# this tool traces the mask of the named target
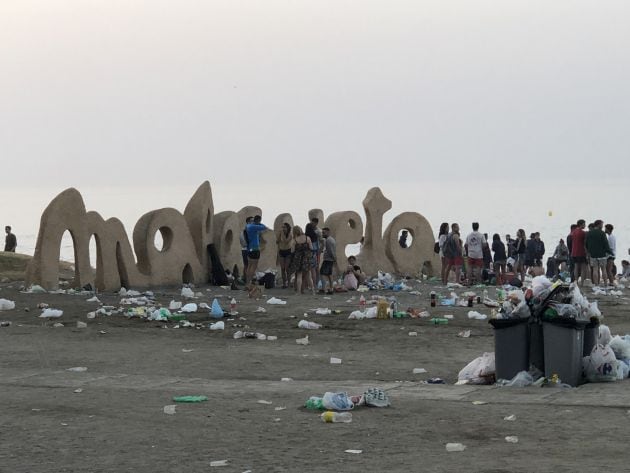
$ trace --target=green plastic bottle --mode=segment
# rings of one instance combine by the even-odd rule
[[[322,398],[313,396],[306,401],[305,406],[307,409],[318,410],[324,410],[323,402]]]
[[[439,325],[444,325],[448,324],[448,319],[444,318],[433,318],[429,320],[432,324]]]

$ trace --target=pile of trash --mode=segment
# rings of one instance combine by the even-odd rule
[[[558,318],[563,319],[571,319],[581,321],[590,321],[602,319],[602,315],[596,302],[589,302],[574,282],[568,285],[559,280],[553,283],[545,276],[537,276],[532,279],[531,287],[523,291],[519,289],[509,291],[505,301],[501,302],[496,318],[501,319],[520,319],[532,316],[542,320],[553,321]]]
[[[609,327],[600,324],[599,329],[598,343],[593,348],[589,356],[584,356],[582,365],[584,377],[590,382],[607,382],[626,379],[630,374],[630,335],[618,336],[620,335],[612,336]]]
[[[376,387],[368,388],[362,395],[349,396],[346,392],[327,392],[321,397],[312,396],[306,401],[304,406],[308,409],[316,410],[349,411],[361,406],[376,407],[389,407],[391,404],[390,398],[384,390]]]

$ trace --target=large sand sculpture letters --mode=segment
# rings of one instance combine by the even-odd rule
[[[75,260],[75,285],[83,287],[89,284],[101,290],[117,290],[121,287],[145,287],[207,282],[210,268],[207,246],[213,243],[225,268],[231,268],[236,264],[242,272],[241,246],[239,240],[247,215],[263,214],[260,208],[252,206],[243,207],[239,212],[225,211],[215,214],[210,183],[206,181],[198,189],[188,203],[183,214],[176,209],[168,208],[148,212],[137,221],[132,234],[133,250],[122,222],[115,218],[105,220],[95,211],[87,211],[80,193],[74,188],[67,189],[54,198],[42,214],[35,253],[27,272],[27,283],[40,285],[49,290],[57,289],[59,281],[59,259],[62,236],[68,230],[73,240]],[[374,274],[379,270],[407,275],[417,275],[423,266],[430,271],[440,262],[433,252],[433,234],[430,224],[418,213],[406,212],[395,217],[383,233],[383,215],[393,206],[378,188],[371,188],[362,204],[366,215],[365,233],[362,217],[354,211],[333,212],[325,219],[321,209],[313,209],[308,212],[308,218],[319,217],[321,227],[329,227],[337,242],[337,270],[344,270],[346,246],[364,241],[359,256],[360,263],[367,274]],[[277,253],[276,235],[285,221],[293,226],[294,219],[290,214],[285,213],[277,216],[271,229],[261,234],[261,252],[260,269],[275,268]],[[403,250],[398,243],[398,235],[401,229],[407,229],[412,237],[412,244]],[[96,243],[96,272],[90,266],[89,241],[93,235]],[[159,231],[164,245],[159,249],[154,245],[155,237]]]

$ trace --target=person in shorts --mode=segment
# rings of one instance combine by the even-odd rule
[[[320,270],[320,274],[322,277],[323,284],[322,289],[327,294],[333,294],[333,278],[332,278],[334,266],[336,259],[336,240],[331,236],[329,227],[322,228],[322,235],[324,239],[324,246],[323,261]]]
[[[469,272],[468,277],[468,282],[470,285],[481,282],[481,272],[484,266],[484,262],[483,247],[486,242],[484,235],[479,232],[479,222],[473,222],[472,227],[473,231],[467,236],[465,246],[468,257]]]
[[[261,223],[261,215],[255,215],[251,223],[247,224],[245,230],[247,235],[248,245],[248,266],[246,276],[246,284],[248,288],[251,288],[260,257],[260,234],[268,228],[265,225]]]
[[[583,284],[586,277],[587,271],[586,248],[585,243],[586,233],[584,229],[586,226],[585,220],[581,219],[577,221],[575,229],[571,233],[571,255],[574,268],[574,281],[579,284]]]
[[[293,236],[292,227],[288,222],[284,222],[281,229],[276,236],[276,241],[278,249],[278,261],[281,269],[282,281],[282,288],[288,288],[290,281],[289,265],[290,265],[295,242]]]
[[[251,223],[253,221],[253,217],[250,216],[245,219],[245,226],[239,237],[239,241],[241,246],[241,250],[243,265],[243,278],[246,282],[246,278],[248,266],[248,238],[246,228],[247,224]]]
[[[451,226],[451,232],[449,232],[446,238],[442,249],[444,256],[446,259],[446,266],[445,277],[442,283],[447,284],[448,278],[451,270],[455,271],[455,282],[460,284],[461,276],[461,271],[463,263],[463,249],[459,233],[460,229],[458,223],[453,223]]]
[[[592,269],[592,280],[595,285],[599,285],[602,275],[605,282],[607,275],[606,271],[608,258],[612,254],[607,237],[603,230],[603,220],[596,220],[586,236],[585,243],[586,249],[590,257]]]

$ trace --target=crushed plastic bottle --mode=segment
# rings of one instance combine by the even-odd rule
[[[449,452],[461,452],[465,450],[466,446],[460,443],[447,443],[446,446],[446,451]]]
[[[319,415],[323,422],[328,423],[348,423],[352,422],[352,414],[349,412],[341,412],[327,411]]]

